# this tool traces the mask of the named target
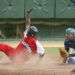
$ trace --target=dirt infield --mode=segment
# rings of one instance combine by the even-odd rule
[[[0,64],[0,75],[75,75],[74,71],[72,72],[73,69],[75,69],[75,65],[73,64],[63,64],[60,59],[59,54],[57,55],[53,55],[49,53],[46,53],[44,57],[42,58],[40,58],[36,56],[33,56],[30,58],[31,59],[21,64],[12,64],[7,57],[7,56],[2,57],[2,59],[0,58],[1,59]],[[52,42],[52,44],[47,43],[46,41],[43,45],[45,46],[43,47],[56,47],[61,46],[59,47],[63,46],[63,44],[62,46],[63,42],[59,45],[57,45],[56,41],[54,45],[53,44],[55,42]],[[14,47],[18,44],[18,42],[14,43],[15,42],[1,42],[4,43],[8,44]]]

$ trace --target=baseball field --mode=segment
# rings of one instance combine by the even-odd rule
[[[59,54],[59,47],[63,47],[63,41],[43,41],[42,43],[44,47],[46,52],[45,53],[44,57],[40,58],[36,56],[29,57],[31,58],[30,59],[26,61],[25,62],[20,64],[16,63],[11,63],[11,62],[8,58],[4,53],[0,52],[0,75],[75,75],[75,70],[74,72],[75,66],[74,64],[66,64],[62,63],[62,60]],[[19,41],[10,41],[6,40],[8,41],[1,41],[0,43],[5,43],[13,47],[16,47],[18,45]]]

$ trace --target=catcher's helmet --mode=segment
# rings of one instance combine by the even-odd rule
[[[31,26],[27,34],[28,35],[33,35],[31,34],[36,35],[37,32],[38,34],[38,30],[35,26]]]
[[[74,34],[74,28],[67,28],[66,30],[66,34]]]

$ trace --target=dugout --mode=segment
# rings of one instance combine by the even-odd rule
[[[43,40],[47,40],[52,39],[50,40],[57,38],[64,38],[65,30],[66,28],[71,27],[75,28],[75,19],[32,19],[31,22],[32,20],[32,25],[35,25],[39,30],[39,32],[38,37]],[[15,19],[11,20],[13,19],[8,20],[10,19],[3,20],[5,19],[2,20],[1,18],[0,26],[0,30],[2,30],[2,31],[5,35],[7,38],[14,38],[18,37],[21,38],[22,33],[25,29],[25,19]]]

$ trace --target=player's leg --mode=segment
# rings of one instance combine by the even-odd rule
[[[0,51],[4,53],[11,59],[14,59],[12,58],[16,55],[15,52],[14,48],[12,48],[12,47],[5,44],[0,44]]]

